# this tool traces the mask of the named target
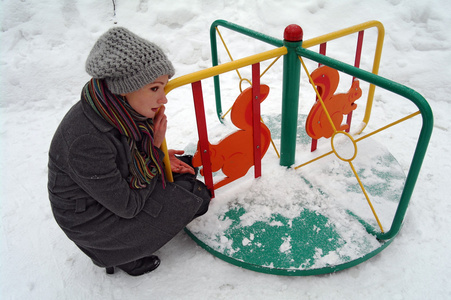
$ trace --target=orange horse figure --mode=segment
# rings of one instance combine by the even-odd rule
[[[338,86],[339,79],[339,75],[338,71],[327,66],[321,66],[311,73],[311,77],[317,88],[323,102],[337,131],[343,131],[349,128],[349,124],[342,124],[343,116],[348,114],[357,108],[357,106],[354,102],[361,97],[362,91],[359,86],[359,81],[355,80],[347,93],[338,94],[334,94]],[[306,129],[307,133],[311,138],[316,139],[323,137],[328,138],[332,136],[334,132],[333,128],[320,101],[318,99],[310,111],[306,121]]]
[[[252,91],[252,86],[243,91],[237,98],[231,109],[231,120],[233,124],[241,130],[232,133],[214,145],[209,143],[210,158],[212,173],[221,170],[226,177],[214,184],[214,189],[221,187],[239,178],[243,177],[254,164],[253,144]],[[263,122],[260,122],[261,136],[261,142],[260,146],[262,159],[265,154],[270,144],[270,131]],[[199,143],[193,158],[192,163],[194,167],[198,167],[202,165]],[[260,85],[260,103],[266,98],[269,92],[269,87],[266,85]],[[199,172],[203,175],[203,169]]]

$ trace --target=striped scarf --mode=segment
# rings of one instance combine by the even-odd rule
[[[138,189],[145,188],[156,175],[160,174],[165,187],[165,182],[162,164],[160,160],[156,147],[153,146],[153,124],[152,120],[145,117],[136,112],[125,100],[125,97],[113,94],[108,89],[104,80],[98,79],[92,79],[84,86],[82,94],[82,98],[89,103],[96,113],[113,126],[118,129],[121,134],[126,136],[130,147],[132,157],[132,161],[129,165],[129,169],[132,176],[129,183],[132,189]]]

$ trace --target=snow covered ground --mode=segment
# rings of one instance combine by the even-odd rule
[[[0,299],[447,299],[451,298],[449,216],[451,212],[449,180],[451,173],[450,103],[451,85],[451,35],[450,2],[446,0],[386,0],[382,1],[362,0],[329,1],[325,0],[291,1],[198,0],[182,1],[115,0],[115,16],[112,0],[28,0],[2,0],[0,4],[1,21],[0,42],[1,47],[0,154],[1,183],[0,198],[1,225],[0,236]],[[115,24],[126,27],[161,46],[175,65],[178,76],[210,67],[209,26],[215,19],[223,19],[281,39],[285,27],[293,22],[303,27],[305,40],[370,20],[379,20],[385,25],[386,35],[379,74],[413,88],[428,100],[433,110],[435,119],[433,134],[402,230],[391,245],[374,258],[355,267],[334,274],[308,277],[289,277],[261,274],[231,265],[209,254],[182,232],[157,253],[163,263],[155,272],[136,278],[120,272],[110,277],[100,270],[66,238],[53,219],[47,196],[47,154],[50,141],[57,126],[68,109],[79,99],[80,89],[89,78],[84,69],[84,62],[93,44],[100,35]],[[190,89],[170,92],[167,108],[170,126],[167,138],[170,148],[187,149],[197,142]],[[410,112],[402,101],[393,101],[388,94],[376,88],[376,98],[369,128],[374,129]],[[400,142],[389,148],[404,170],[410,165],[411,153],[403,146],[417,140],[418,126],[413,120],[412,126],[400,127]],[[257,42],[230,38],[228,46],[236,57],[272,49]],[[281,63],[264,79],[272,83],[273,103],[280,94]],[[205,81],[205,95],[209,126],[216,122],[210,81]],[[224,91],[236,94],[236,77],[225,77]],[[343,61],[351,50],[336,48],[336,55]],[[270,113],[279,113],[276,106],[269,106]],[[363,65],[370,63],[372,58],[363,58]]]

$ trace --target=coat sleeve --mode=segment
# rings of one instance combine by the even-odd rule
[[[96,136],[87,134],[76,138],[71,145],[69,151],[69,166],[73,174],[73,180],[77,182],[92,198],[117,215],[123,218],[134,218],[142,209],[147,201],[153,201],[149,199],[158,178],[155,178],[146,188],[140,189],[131,189],[127,181],[121,174],[116,161],[118,156],[116,148],[106,141]]]

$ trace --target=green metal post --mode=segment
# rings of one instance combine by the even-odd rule
[[[219,63],[217,50],[216,29],[216,25],[212,24],[210,28],[210,40],[211,46],[212,62],[213,66],[217,66]],[[219,75],[215,75],[213,81],[214,79],[215,94],[216,104],[217,116],[221,123],[223,122],[222,117],[221,95],[220,90],[220,80]]]
[[[297,130],[298,114],[299,94],[300,72],[300,61],[296,52],[296,48],[302,45],[303,32],[300,26],[296,25],[290,25],[285,28],[284,35],[284,45],[287,49],[287,53],[283,59],[283,80],[282,103],[281,139],[280,161],[280,165],[288,167],[294,164],[295,156]]]
[[[227,21],[223,20],[217,20],[212,23],[210,30],[210,38],[211,46],[212,62],[213,66],[217,66],[219,64],[219,60],[217,51],[217,47],[216,28],[220,26],[253,38],[278,47],[283,47],[283,41],[263,34]],[[221,95],[220,88],[220,79],[219,75],[214,76],[214,81],[215,93],[217,116],[221,123],[223,122],[222,115]]]

